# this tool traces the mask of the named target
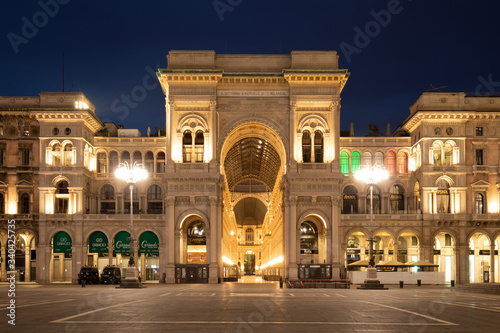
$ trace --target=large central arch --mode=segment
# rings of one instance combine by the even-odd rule
[[[224,278],[228,280],[235,277],[228,276],[229,272],[240,270],[239,274],[261,275],[267,279],[279,278],[282,272],[283,242],[283,227],[282,202],[283,194],[282,177],[286,171],[287,152],[283,141],[276,131],[268,126],[257,122],[251,121],[235,127],[226,137],[220,148],[220,154],[221,172],[224,177],[225,186],[223,193],[223,244]],[[251,264],[247,263],[249,256],[244,254],[254,253]],[[259,207],[257,214],[247,207]]]

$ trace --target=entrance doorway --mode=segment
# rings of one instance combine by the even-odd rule
[[[255,275],[255,255],[252,251],[248,251],[245,253],[244,260],[244,274],[247,275]]]

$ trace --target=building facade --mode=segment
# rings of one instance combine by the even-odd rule
[[[171,283],[213,283],[237,279],[239,274],[261,275],[268,280],[283,278],[345,278],[347,264],[367,258],[370,229],[369,201],[373,199],[376,262],[394,260],[405,262],[424,260],[438,264],[447,281],[482,282],[486,270],[491,281],[498,281],[498,244],[500,237],[499,193],[500,135],[500,97],[471,97],[464,93],[424,93],[411,105],[409,116],[392,135],[377,137],[340,136],[340,94],[350,76],[347,70],[338,68],[338,53],[300,51],[285,55],[218,55],[211,51],[170,51],[167,67],[157,72],[165,97],[166,133],[143,136],[136,130],[117,128],[113,123],[103,123],[95,114],[95,106],[81,93],[42,93],[37,97],[0,97],[0,246],[2,281],[6,280],[6,258],[14,252],[18,281],[75,282],[82,265],[97,265],[100,271],[108,264],[126,267],[131,249],[136,254],[142,279]],[[143,164],[150,176],[135,185],[131,196],[126,183],[116,178],[113,171],[123,162]],[[371,198],[368,187],[353,176],[362,165],[383,165],[391,176],[375,186]],[[133,208],[135,248],[130,249],[130,204]],[[9,244],[8,220],[15,219],[15,242]]]

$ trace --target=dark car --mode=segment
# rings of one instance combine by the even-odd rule
[[[83,281],[87,284],[99,284],[99,275],[97,267],[93,266],[83,266],[80,271],[78,275],[78,284],[82,284],[82,280]]]
[[[121,272],[120,267],[116,266],[106,266],[103,270],[101,276],[101,283],[106,284],[117,284],[121,283]]]

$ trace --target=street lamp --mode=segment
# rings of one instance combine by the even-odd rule
[[[115,171],[115,175],[118,179],[125,180],[130,189],[130,258],[126,272],[126,278],[121,280],[121,288],[136,288],[141,287],[138,277],[138,272],[135,266],[134,255],[133,221],[133,188],[137,181],[148,178],[148,174],[143,165],[136,162],[132,165],[123,161]]]
[[[364,182],[370,186],[370,230],[369,249],[369,266],[367,269],[367,277],[364,284],[357,289],[385,289],[377,278],[377,271],[375,267],[373,248],[374,239],[373,230],[373,185],[378,183],[383,180],[387,179],[389,177],[388,173],[383,166],[376,164],[372,165],[367,165],[363,167],[354,174],[356,179]]]

